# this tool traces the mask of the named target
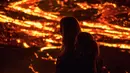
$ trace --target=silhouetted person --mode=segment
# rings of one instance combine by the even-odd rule
[[[63,47],[60,55],[57,59],[56,69],[56,73],[74,73],[73,70],[74,72],[73,65],[74,52],[75,48],[74,46],[75,42],[75,39],[78,33],[81,31],[80,28],[78,21],[73,17],[65,17],[61,19],[60,24],[60,31],[63,38],[62,40],[63,44],[62,42]]]
[[[96,42],[91,34],[86,32],[80,32],[78,36],[77,35],[76,43],[75,47],[76,45],[76,54],[75,55],[79,54],[77,53],[83,53],[81,52],[86,53],[86,54],[86,57],[92,57],[90,58],[95,57],[92,59],[96,61],[93,63],[96,63],[96,68],[95,66],[96,70],[94,70],[98,73],[102,73],[106,72],[107,69],[106,68],[103,63],[103,59],[101,58],[99,48]],[[91,54],[87,54],[89,52],[93,53],[90,55]]]
[[[76,67],[75,65],[76,69],[75,67],[76,70],[76,73],[97,73],[96,62],[99,52],[98,51],[98,46],[96,42],[93,38],[91,34],[84,32],[82,32],[78,34],[76,41],[76,49],[75,58],[75,62],[74,60]]]

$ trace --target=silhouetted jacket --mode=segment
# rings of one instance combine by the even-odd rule
[[[75,67],[76,73],[97,73],[96,70],[96,66],[95,68],[96,64],[95,66],[96,61],[95,63],[96,60],[92,60],[94,59],[90,56],[89,56],[82,52],[80,52],[76,54],[74,63],[75,63],[76,66]]]
[[[57,60],[56,69],[56,73],[74,73],[74,62],[73,64],[74,59],[72,58],[74,58],[74,54],[71,52],[66,53],[68,54],[63,54],[63,55],[58,57]]]

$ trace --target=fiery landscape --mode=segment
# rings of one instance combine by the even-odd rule
[[[59,29],[59,23],[58,23],[62,17],[66,16],[59,13],[66,8],[65,7],[61,5],[62,8],[61,9],[57,9],[57,11],[53,11],[53,12],[48,10],[44,11],[45,10],[40,9],[36,3],[40,1],[39,0],[35,0],[31,1],[27,0],[21,0],[23,1],[18,1],[10,3],[7,7],[4,7],[4,8],[7,12],[1,10],[0,13],[0,22],[4,24],[1,24],[5,32],[7,32],[11,35],[7,36],[1,33],[3,35],[0,35],[1,39],[1,43],[7,44],[14,42],[14,44],[15,45],[22,45],[26,48],[33,46],[43,47],[41,49],[41,50],[50,49],[50,47],[53,48],[59,48],[61,45],[61,38],[62,38],[58,31]],[[94,21],[94,19],[80,21],[80,26],[81,24],[82,31],[86,32],[90,32],[90,33],[95,35],[96,39],[100,45],[102,45],[112,47],[118,47],[124,49],[130,49],[129,40],[130,40],[130,36],[129,30],[130,32],[129,26],[128,28],[130,21],[129,23],[129,17],[128,20],[128,21],[124,21],[123,24],[119,25],[115,21],[115,24],[109,23],[110,22],[118,20],[115,16],[119,14],[126,13],[128,14],[128,16],[130,15],[129,10],[130,12],[130,8],[125,7],[117,7],[116,4],[108,3],[100,4],[96,4],[78,3],[74,3],[78,6],[76,8],[72,8],[69,10],[68,8],[68,14],[70,10],[72,12],[73,12],[77,10],[86,10],[92,8],[99,10],[98,11],[98,12],[94,14],[95,15],[90,17],[95,17],[100,14],[102,15]],[[119,40],[117,39],[127,41],[125,42],[118,42],[114,43],[114,42],[109,43],[108,41],[111,40]],[[16,16],[16,14],[14,13],[20,12],[21,14]],[[31,17],[32,16],[37,16],[31,18],[36,18],[34,19],[27,19]],[[16,35],[23,34],[19,37],[17,36],[13,34],[18,34]],[[28,39],[24,38],[24,36],[29,37]],[[122,18],[119,19],[122,20],[126,18],[124,17]],[[22,16],[22,14],[26,14],[27,15]],[[58,46],[54,45],[52,44],[58,44]],[[9,42],[6,42],[8,38]],[[14,41],[18,42],[16,44]],[[15,17],[13,16],[14,15],[15,15]],[[11,15],[12,13],[12,17]]]
[[[126,6],[119,6],[113,3],[106,2],[101,4],[90,4],[86,2],[76,2],[76,1],[69,5],[65,4],[59,0],[50,0],[46,1],[36,0],[20,0],[22,1],[9,2],[8,4],[2,5],[0,12],[0,31],[1,29],[0,36],[0,44],[5,44],[17,46],[27,48],[33,47],[34,46],[39,47],[40,50],[37,52],[41,52],[48,49],[61,49],[61,44],[62,44],[61,40],[62,38],[59,32],[59,27],[60,29],[59,23],[60,19],[65,16],[72,16],[76,17],[79,21],[81,27],[83,32],[88,32],[94,35],[94,37],[97,41],[99,45],[117,48],[124,49],[128,49],[128,53],[129,52],[130,46],[130,19],[130,8]],[[46,54],[50,57],[46,58],[43,57],[43,59],[50,59],[54,61],[55,61],[57,60],[48,55],[50,54]],[[35,56],[37,57],[37,55],[35,52]],[[30,68],[33,66],[29,66]]]

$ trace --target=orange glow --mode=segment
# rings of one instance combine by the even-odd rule
[[[30,0],[23,0],[21,1],[15,2],[10,4],[6,9],[8,10],[12,10],[13,12],[13,10],[20,11],[26,13],[30,15],[38,16],[39,17],[43,17],[47,19],[55,20],[59,21],[61,18],[53,14],[60,14],[57,12],[53,13],[55,12],[45,12],[40,9],[40,8],[33,4],[35,3],[39,1],[40,0],[32,0],[34,1]],[[29,5],[28,9],[21,6],[23,4],[28,4],[26,5],[31,4],[33,5]]]
[[[21,40],[19,39],[15,40],[18,42],[16,43],[21,43]]]
[[[61,46],[55,46],[51,44],[53,43],[58,44],[62,44],[61,40],[62,38],[63,37],[59,34],[55,33],[56,30],[59,30],[60,26],[59,27],[59,23],[57,24],[54,22],[47,22],[43,20],[41,21],[34,21],[28,20],[24,17],[21,18],[24,20],[15,19],[11,17],[4,15],[5,12],[4,11],[0,11],[0,22],[7,23],[12,23],[19,26],[20,27],[27,27],[25,28],[21,28],[11,27],[16,29],[14,30],[18,32],[23,32],[28,35],[31,36],[35,37],[37,38],[42,37],[44,42],[47,42],[43,45],[45,46],[39,45],[41,48],[42,46],[41,51],[48,49],[54,49],[61,48]],[[124,27],[117,25],[109,24],[108,22],[101,20],[102,21],[101,23],[99,22],[97,23],[85,21],[79,22],[81,23],[81,27],[82,31],[86,32],[90,32],[92,34],[96,34],[109,37],[114,39],[129,40],[130,38],[130,29],[126,27]],[[37,6],[36,2],[38,2],[41,0],[22,0],[20,1],[19,1],[11,3],[6,7],[5,8],[6,10],[15,11],[19,11],[25,13],[29,15],[33,15],[34,16],[46,18],[47,20],[60,21],[61,18],[65,16],[60,16],[60,13],[58,12],[50,12],[42,10]],[[107,3],[101,4],[94,4],[80,3],[76,3],[81,9],[85,9],[85,10],[89,8],[94,8],[99,9],[98,14],[101,13],[103,13],[104,14],[100,17],[104,17],[104,15],[105,11],[107,8],[108,6],[108,9],[113,8],[111,9],[117,8],[116,4],[105,2]],[[119,45],[117,44],[119,43],[113,43],[118,45],[119,46],[109,46],[114,44],[108,43],[110,44],[104,42],[104,43],[100,44],[102,45],[112,47],[121,47],[126,49],[130,49],[126,44]],[[23,45],[26,48],[32,47],[28,44],[26,43],[24,43],[29,41],[27,41],[24,42]],[[21,43],[21,39],[16,39],[17,43]],[[32,42],[29,44],[35,44],[35,45],[37,44]],[[31,29],[32,27],[37,28],[35,29]],[[106,15],[111,13],[109,13],[105,14]],[[28,28],[30,29],[25,29]],[[25,5],[27,6],[24,6]],[[123,45],[125,46],[122,46]]]
[[[47,47],[44,47],[39,50],[43,51],[49,49],[58,49],[62,47],[60,46],[51,46]]]
[[[86,3],[77,3],[77,5],[81,7],[81,8],[85,10],[89,8],[91,8],[91,6]]]
[[[130,39],[130,38],[129,34],[130,35],[129,31],[130,29],[128,28],[122,27],[117,25],[107,24],[95,23],[91,23],[83,22],[83,26],[92,27],[93,28],[97,28],[95,29],[88,28],[86,29],[87,28],[82,28],[82,31],[86,32],[90,32],[92,34],[97,34],[104,35],[110,37],[112,37],[114,39]],[[122,31],[117,31],[119,30],[121,30]],[[98,28],[100,29],[97,29]],[[99,34],[99,32],[100,32],[100,33]],[[118,30],[117,30],[117,29],[118,29]]]
[[[1,11],[0,10],[0,14],[5,14],[5,12]]]
[[[129,49],[130,49],[130,45],[126,44],[114,44],[110,43],[112,44],[103,42],[97,42],[101,45],[111,47],[116,47],[124,49],[128,48]]]
[[[88,4],[85,2],[83,3],[76,3],[79,7],[85,10],[89,8],[95,8],[101,10],[107,6],[113,6],[115,9],[117,7],[116,4],[105,2],[107,3],[101,4]]]
[[[54,12],[48,9],[49,10],[40,9],[40,6],[39,8],[38,3],[42,0],[23,0],[19,1],[10,3],[7,7],[3,8],[7,11],[9,11],[27,14],[27,16],[21,16],[20,14],[18,15],[14,18],[11,16],[6,15],[6,12],[8,15],[8,12],[2,11],[0,11],[0,22],[5,24],[1,24],[1,25],[4,29],[4,31],[7,31],[11,33],[10,35],[16,35],[13,37],[14,38],[10,37],[10,40],[14,40],[20,45],[21,43],[24,48],[29,48],[33,46],[41,47],[39,48],[40,50],[39,51],[34,53],[35,57],[39,59],[48,60],[54,61],[54,64],[56,64],[57,59],[52,57],[48,52],[46,55],[48,57],[41,57],[37,54],[40,52],[44,52],[45,50],[52,49],[59,49],[59,51],[62,47],[62,37],[60,33],[59,32],[60,27],[59,22],[62,17],[64,17],[61,12],[62,12],[62,10],[67,8],[63,1],[57,0],[55,1],[61,6],[54,8],[54,10],[56,9],[58,10]],[[125,11],[121,12],[118,10],[122,9],[116,5],[117,4],[107,2],[102,4],[90,4],[85,2],[83,3],[74,3],[79,7],[67,9],[73,12],[77,10],[86,10],[90,8],[93,8],[98,10],[97,14],[94,15],[94,16],[102,14],[101,15],[100,17],[96,19],[96,22],[92,20],[91,21],[85,20],[79,22],[80,24],[81,30],[84,32],[88,32],[92,34],[97,37],[95,39],[97,40],[99,45],[101,45],[111,47],[120,48],[122,53],[127,51],[124,49],[130,49],[130,44],[126,42],[130,40],[130,28],[118,25],[118,23],[116,24],[109,23],[109,22],[106,18],[113,20],[115,19],[116,20],[118,18],[114,17],[114,16],[120,13],[124,13],[128,12],[128,15],[130,15],[130,12],[123,10]],[[117,40],[126,40],[125,42],[111,43],[105,41],[112,41],[108,39]],[[34,73],[38,73],[39,72],[35,71],[32,64],[31,63],[29,67]],[[40,17],[36,20],[30,20],[31,16]],[[2,35],[4,41],[8,41],[7,37],[6,37]],[[8,29],[6,29],[6,27],[11,29],[11,31],[8,31]],[[18,38],[17,35],[17,34],[19,35]],[[52,5],[54,4],[52,3],[51,3]],[[19,18],[20,16],[21,20]],[[124,18],[120,19],[123,20],[123,19]],[[124,22],[127,23],[127,22],[128,21]],[[102,41],[99,40],[102,39]],[[130,51],[127,52],[130,53]],[[69,0],[65,0],[67,1]]]
[[[31,47],[25,42],[23,42],[23,46],[26,48],[27,48]]]
[[[49,34],[41,32],[33,30],[22,29],[19,31],[21,31],[31,36],[36,36],[37,37],[44,36],[42,37],[47,36],[52,34],[47,33]]]
[[[29,27],[33,26],[40,29],[41,28],[43,27],[41,23],[37,22],[29,21],[23,21],[16,19],[14,19],[5,15],[1,15],[0,13],[0,22],[9,23],[7,22],[13,23],[20,26]]]
[[[49,60],[54,61],[54,65],[55,63],[55,62],[58,60],[54,58],[50,55],[48,54],[50,53],[45,54],[47,55],[47,59],[46,57],[41,57],[41,59],[45,60]]]
[[[34,53],[35,57],[38,58],[38,54],[36,53]]]
[[[32,71],[32,72],[36,73],[40,73],[36,71],[35,71],[31,63],[29,67]]]

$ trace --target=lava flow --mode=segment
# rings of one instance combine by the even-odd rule
[[[4,10],[0,10],[0,21],[1,25],[0,30],[2,29],[2,31],[0,34],[0,44],[10,44],[10,43],[14,45],[23,46],[26,48],[28,48],[34,46],[41,47],[40,52],[41,52],[48,49],[60,49],[61,47],[62,42],[61,41],[62,37],[59,32],[59,27],[60,29],[59,23],[60,19],[65,16],[69,16],[67,15],[73,16],[73,12],[74,13],[79,10],[85,10],[83,11],[90,9],[95,9],[97,10],[97,14],[96,12],[93,16],[90,16],[94,18],[89,18],[89,20],[86,19],[86,20],[79,21],[81,28],[83,32],[88,32],[94,35],[94,37],[97,41],[99,45],[118,48],[123,49],[130,49],[130,30],[128,26],[129,26],[130,22],[129,23],[130,17],[130,8],[129,8],[125,6],[117,6],[116,4],[107,2],[103,4],[89,4],[85,2],[81,3],[82,2],[77,2],[73,3],[76,7],[67,8],[67,5],[64,5],[58,0],[55,1],[55,4],[51,3],[53,5],[48,6],[43,4],[43,9],[40,8],[39,5],[41,1],[39,0],[22,0],[20,1],[12,2],[7,5],[7,6],[2,9]],[[53,59],[48,53],[48,58],[42,57],[42,59],[51,60],[56,61],[56,59]],[[117,15],[124,14],[122,13],[127,14],[128,18],[124,17],[118,18],[120,17],[116,17]],[[32,65],[30,65],[29,68],[34,72]],[[34,54],[38,59],[38,56],[35,52]],[[81,17],[85,15],[81,13],[79,16],[81,15]],[[86,11],[86,16],[89,15]],[[128,21],[124,20],[127,19]],[[99,17],[98,17],[99,15],[101,16]],[[96,16],[97,16],[97,18],[95,18]],[[120,21],[120,23],[117,22]],[[17,13],[19,14],[14,14]],[[4,33],[6,32],[7,34]]]
[[[59,23],[58,23],[61,18],[65,16],[60,14],[60,10],[63,10],[64,6],[61,5],[62,9],[61,7],[58,12],[58,9],[57,12],[52,12],[38,8],[37,2],[40,2],[40,0],[21,0],[23,1],[19,1],[11,3],[6,7],[4,9],[8,11],[18,12],[22,12],[29,15],[43,18],[44,19],[36,20],[30,20],[26,18],[23,16],[24,19],[22,20],[15,18],[9,16],[5,14],[7,12],[1,11],[0,12],[0,22],[4,23],[3,26],[10,26],[8,25],[12,26],[8,28],[14,29],[11,31],[14,32],[18,34],[23,33],[25,34],[23,35],[28,35],[28,37],[32,37],[30,39],[26,39],[21,37],[17,38],[13,38],[17,41],[17,45],[18,44],[22,43],[25,48],[26,48],[36,45],[34,46],[42,47],[41,50],[41,51],[52,48],[52,49],[56,49],[61,47],[61,36],[58,32],[59,27]],[[117,47],[125,49],[130,49],[130,44],[121,42],[119,43],[109,43],[110,40],[106,41],[105,39],[110,38],[110,39],[115,40],[124,40],[129,41],[130,39],[130,31],[129,27],[125,27],[115,24],[109,23],[107,20],[107,18],[115,18],[114,15],[121,13],[128,12],[129,14],[129,8],[126,10],[121,12],[117,12],[122,8],[115,6],[117,5],[112,3],[96,4],[78,3],[74,3],[78,6],[77,11],[78,9],[82,10],[86,10],[90,8],[93,8],[98,9],[98,13],[96,14],[103,14],[97,20],[99,21],[97,22],[88,21],[86,20],[80,21],[80,26],[81,24],[82,31],[89,32],[92,34],[96,35],[98,38],[96,38],[96,39],[100,45],[102,45],[112,47]],[[102,38],[103,36],[108,37],[106,38]],[[37,41],[32,41],[37,38]],[[103,41],[98,40],[100,39],[104,39]],[[52,44],[59,44],[59,46],[55,45]],[[38,41],[39,39],[38,38],[42,39],[39,41]],[[6,35],[4,38],[6,39]],[[72,10],[73,12],[73,7]],[[114,12],[116,13],[111,13]],[[5,28],[4,30],[6,30]],[[12,32],[11,34],[13,34]],[[12,39],[11,37],[10,39]],[[113,12],[110,12],[111,11]]]

